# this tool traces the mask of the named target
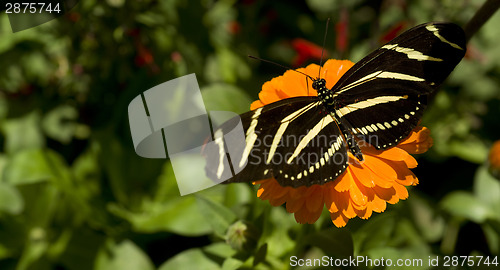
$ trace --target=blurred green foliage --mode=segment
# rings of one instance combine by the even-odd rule
[[[248,184],[220,185],[191,195],[180,197],[169,161],[139,158],[134,152],[128,125],[127,106],[134,97],[153,86],[189,73],[196,73],[208,108],[246,112],[264,82],[282,73],[281,68],[247,59],[248,54],[291,65],[298,52],[291,45],[292,39],[301,38],[318,44],[323,40],[325,19],[331,17],[334,24],[348,27],[347,35],[334,30],[327,36],[328,58],[345,58],[356,61],[382,44],[384,36],[398,25],[406,27],[429,21],[452,21],[464,26],[483,2],[479,0],[437,1],[345,1],[311,0],[303,2],[242,0],[238,1],[159,1],[83,0],[66,15],[43,25],[13,34],[6,14],[0,16],[0,269],[11,269],[290,269],[290,256],[317,258],[326,255],[342,258],[352,255],[361,255],[373,258],[423,258],[439,255],[500,255],[500,183],[487,172],[487,152],[492,142],[500,138],[500,52],[497,45],[500,40],[500,15],[494,16],[471,40],[466,57],[435,97],[422,122],[431,129],[436,144],[429,153],[418,157],[420,165],[415,171],[421,184],[410,190],[410,198],[365,221],[358,219],[350,221],[346,228],[335,228],[326,213],[313,225],[299,225],[283,207],[274,207],[256,198],[256,189]],[[318,60],[309,58],[303,65]]]

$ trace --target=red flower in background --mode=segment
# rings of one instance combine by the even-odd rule
[[[153,62],[153,56],[151,52],[151,51],[141,44],[139,44],[135,47],[137,47],[137,54],[135,58],[135,62],[137,66],[141,67],[152,64]]]
[[[395,25],[390,29],[383,34],[380,39],[380,43],[384,44],[390,41],[396,37],[404,31],[407,27],[407,23],[406,21],[402,21]]]
[[[345,52],[348,47],[348,41],[349,37],[348,32],[348,14],[346,9],[342,9],[339,22],[338,21],[335,25],[336,35],[336,50],[342,54]]]
[[[303,39],[297,38],[292,41],[291,44],[294,49],[297,53],[297,55],[292,62],[293,67],[301,66],[308,60],[320,60],[322,53],[322,47],[319,46],[313,43]],[[325,50],[324,55],[328,54]]]
[[[239,33],[241,30],[241,26],[239,22],[235,20],[234,21],[230,21],[227,25],[227,28],[228,32],[234,35]]]

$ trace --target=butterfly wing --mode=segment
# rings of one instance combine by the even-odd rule
[[[298,97],[279,101],[240,115],[239,119],[235,118],[230,120],[214,131],[215,140],[223,141],[224,135],[229,133],[240,120],[245,132],[245,142],[231,145],[230,154],[230,165],[223,163],[216,144],[208,145],[204,152],[207,156],[206,172],[209,177],[217,181],[224,174],[224,170],[231,170],[234,176],[226,181],[227,183],[256,181],[273,177],[283,186],[291,186],[296,187],[304,185],[322,184],[333,180],[344,171],[347,165],[347,154],[343,138],[337,126],[317,97]]]
[[[396,145],[401,139],[405,138],[418,123],[426,106],[427,95],[437,88],[452,71],[465,55],[466,43],[464,32],[459,26],[449,23],[430,23],[417,26],[405,32],[377,50],[373,52],[349,69],[332,89],[336,101],[339,106],[336,112],[344,124],[352,128],[352,132],[373,145],[378,149],[383,149]]]
[[[431,23],[417,26],[409,30],[366,57],[347,71],[332,89],[336,107],[334,111],[338,118],[351,132],[380,149],[391,147],[407,136],[420,120],[429,94],[438,87],[465,55],[465,37],[462,29],[454,24],[444,23]],[[225,182],[249,182],[274,177],[283,186],[299,187],[325,183],[336,179],[347,167],[347,152],[344,139],[338,126],[318,97],[299,97],[279,101],[244,114],[227,122],[214,132],[214,138],[217,143],[207,145],[205,152],[207,156],[206,175],[215,180],[222,180],[221,175],[233,175]],[[245,141],[235,145],[231,145],[229,163],[223,163],[221,156],[227,153],[226,136],[240,120],[245,132]]]

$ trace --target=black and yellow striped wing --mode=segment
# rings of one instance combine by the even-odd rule
[[[436,89],[447,77],[461,60],[466,52],[464,32],[458,25],[447,23],[429,23],[417,26],[407,31],[379,49],[365,57],[344,74],[337,84],[332,88],[333,94],[338,105],[337,113],[343,122],[352,127],[352,132],[372,144],[378,149],[383,149],[396,145],[399,141],[407,136],[420,120],[427,103],[427,95]]]
[[[347,168],[347,153],[344,139],[336,123],[321,103],[317,97],[298,97],[279,101],[240,115],[240,119],[234,118],[225,123],[214,132],[214,140],[218,143],[207,146],[204,152],[211,154],[207,159],[207,173],[209,177],[215,180],[221,179],[229,170],[235,175],[228,182],[245,182],[274,177],[283,185],[297,187],[303,185],[321,184],[333,180]],[[224,135],[229,133],[237,125],[240,120],[245,131],[245,143],[235,145],[223,139]],[[231,162],[223,163],[220,154],[225,152],[217,150],[220,146],[226,148],[230,146],[233,148],[229,150]]]
[[[228,179],[223,176],[232,175],[226,182],[247,182],[274,177],[283,186],[307,186],[334,181],[346,168],[349,149],[359,160],[363,160],[357,145],[349,142],[354,137],[368,142],[378,149],[384,149],[394,146],[408,135],[420,120],[427,103],[427,96],[441,84],[465,55],[465,36],[462,28],[450,23],[427,23],[415,27],[407,31],[361,60],[345,73],[331,90],[327,89],[322,79],[318,78],[313,85],[320,94],[316,97],[302,97],[286,99],[243,114],[237,119],[232,119],[214,131],[214,138],[217,144],[211,146],[219,149],[206,149],[207,157],[206,175],[215,180]],[[227,151],[224,136],[240,120],[245,132],[245,140]],[[231,154],[229,163],[222,162],[225,151]]]

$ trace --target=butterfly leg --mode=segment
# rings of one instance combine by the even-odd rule
[[[364,159],[361,151],[355,139],[355,137],[346,127],[340,120],[336,115],[335,113],[331,113],[332,116],[337,124],[343,135],[350,151],[359,161],[363,161]]]

